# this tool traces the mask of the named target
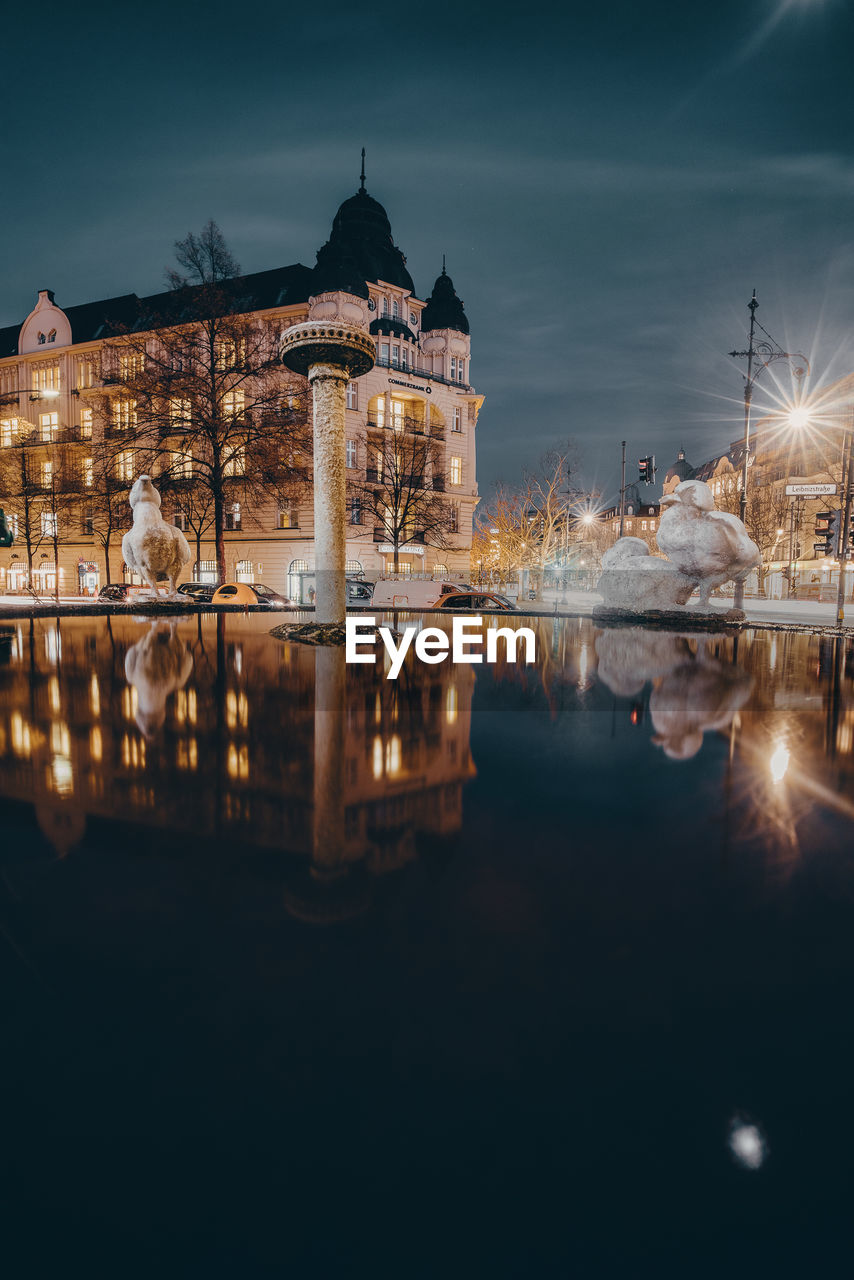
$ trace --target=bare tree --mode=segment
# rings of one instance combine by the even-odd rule
[[[444,455],[440,444],[434,437],[418,432],[390,428],[371,438],[365,480],[351,481],[348,488],[351,505],[357,504],[362,522],[368,517],[381,531],[381,537],[393,547],[394,571],[398,572],[400,551],[410,542],[425,542],[442,549],[454,546],[454,535],[459,532],[458,507],[445,496]]]
[[[764,594],[764,586],[769,564],[783,544],[787,521],[789,500],[785,492],[785,485],[776,474],[774,466],[764,466],[757,461],[750,467],[745,516],[745,526],[749,535],[758,546],[761,554],[761,562],[757,569],[759,594]],[[718,478],[719,488],[716,494],[716,504],[719,510],[740,516],[741,475],[734,470],[724,470]],[[784,558],[781,550],[777,558]]]
[[[39,438],[34,424],[19,417],[15,421],[12,437],[0,453],[0,485],[17,529],[16,538],[23,543],[26,554],[28,590],[34,590],[34,561],[39,549],[46,544],[52,548],[55,571],[55,596],[59,599],[59,547],[70,520],[77,509],[83,478],[75,468],[75,461],[65,441],[52,435],[45,439]]]
[[[499,487],[494,497],[478,515],[477,524],[481,537],[489,543],[489,560],[507,576],[520,570],[538,570],[538,592],[541,597],[547,567],[564,558],[574,523],[574,509],[580,495],[570,482],[577,451],[571,441],[543,455],[536,469],[525,474],[520,485],[513,488]]]
[[[106,428],[126,433],[127,442],[159,454],[162,473],[186,480],[208,496],[192,506],[199,512],[211,508],[219,578],[225,580],[225,529],[229,512],[243,525],[250,516],[246,508],[269,501],[286,487],[290,493],[307,485],[310,432],[301,385],[286,380],[279,358],[279,333],[251,315],[254,304],[237,273],[239,269],[215,223],[209,222],[198,237],[192,234],[175,244],[178,268],[167,272],[171,288],[161,314],[140,319],[144,332],[127,332],[104,347],[102,377],[113,387]]]

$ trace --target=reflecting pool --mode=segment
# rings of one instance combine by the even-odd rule
[[[537,1212],[538,1230],[483,1239],[468,1273],[674,1275],[842,1274],[816,1262],[816,1240],[836,1267],[846,1232],[852,1131],[850,997],[854,974],[854,650],[850,641],[764,631],[708,638],[593,626],[589,619],[534,619],[538,657],[534,666],[425,666],[408,657],[398,681],[387,681],[383,664],[344,667],[343,653],[271,640],[269,617],[233,614],[167,621],[68,618],[10,622],[0,627],[0,882],[5,1096],[15,1100],[11,1125],[25,1135],[134,1133],[276,1144],[298,1168],[319,1167],[387,1196],[409,1175],[464,1183],[467,1210],[488,1215],[512,1186],[517,1214]],[[442,1274],[426,1239],[398,1274]]]

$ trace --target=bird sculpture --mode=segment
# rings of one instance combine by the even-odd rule
[[[700,591],[700,608],[708,608],[711,590],[725,582],[742,580],[761,560],[759,548],[750,538],[742,521],[735,516],[716,510],[712,492],[708,485],[699,480],[685,480],[661,499],[661,505],[667,507],[661,518],[657,538],[658,547],[683,575],[696,581]]]
[[[125,657],[125,675],[128,683],[137,690],[137,704],[136,721],[145,736],[150,739],[163,725],[166,715],[166,702],[170,694],[183,687],[193,670],[193,659],[183,640],[176,632],[176,622],[159,620],[152,623],[145,635],[128,650]]]
[[[158,583],[165,579],[168,583],[167,598],[175,597],[177,579],[182,567],[191,560],[191,552],[183,533],[176,527],[164,521],[160,513],[161,497],[148,475],[141,475],[130,489],[129,500],[133,513],[133,527],[122,539],[123,558],[130,569],[140,574],[153,590],[156,597],[160,595]]]

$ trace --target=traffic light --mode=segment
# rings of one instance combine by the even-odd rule
[[[839,551],[842,514],[840,510],[830,512],[820,512],[815,515],[815,537],[822,540],[814,542],[814,551],[818,554],[826,556],[836,556]]]
[[[654,483],[656,470],[654,454],[638,460],[639,474],[639,482],[650,485]]]

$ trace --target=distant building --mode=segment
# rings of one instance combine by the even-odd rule
[[[376,367],[347,387],[347,469],[354,478],[370,484],[380,438],[390,431],[428,435],[437,441],[438,459],[423,484],[441,493],[453,509],[447,546],[432,545],[414,532],[399,556],[401,573],[469,573],[473,511],[478,501],[475,434],[482,397],[472,388],[470,324],[444,265],[426,300],[417,295],[402,252],[394,244],[386,210],[366,192],[363,186],[337,210],[328,241],[319,249],[314,269],[297,264],[242,277],[247,314],[269,328],[273,347],[284,331],[308,317],[309,300],[326,292],[346,289],[355,277],[366,284],[377,351]],[[32,587],[47,595],[58,585],[63,595],[95,590],[106,581],[104,556],[91,526],[92,452],[103,429],[92,407],[97,396],[115,394],[116,412],[110,431],[128,431],[128,449],[117,458],[114,482],[129,489],[138,469],[133,402],[121,399],[121,374],[105,367],[106,345],[124,333],[148,333],[153,317],[169,312],[171,294],[139,298],[133,293],[62,309],[46,288],[23,323],[0,330],[0,457],[16,446],[26,453],[28,500],[34,504],[37,540]],[[313,510],[310,494],[284,509],[273,503],[250,511],[234,496],[226,521],[227,578],[265,583],[297,600],[305,599],[314,567]],[[391,568],[391,549],[381,528],[352,502],[347,533],[347,570],[376,575]],[[13,547],[0,553],[0,592],[26,589],[26,564],[19,537]],[[188,570],[195,579],[216,580],[213,534],[203,536],[200,557]],[[20,528],[22,513],[8,485],[0,497],[13,531]],[[121,558],[120,536],[111,551],[110,579],[134,580]],[[179,495],[164,503],[164,517],[186,528]],[[63,498],[61,513],[51,508],[59,475]],[[59,526],[59,564],[54,563],[53,528]],[[192,485],[193,458],[188,457],[186,476]],[[159,441],[163,456],[170,441]]]
[[[634,483],[626,486],[624,507],[623,532],[624,536],[638,537],[647,542],[653,554],[658,552],[656,533],[660,518],[660,502],[645,496],[641,490],[647,487]],[[601,525],[613,533],[613,541],[620,536],[620,505],[619,501],[614,505],[605,509],[598,516]]]

